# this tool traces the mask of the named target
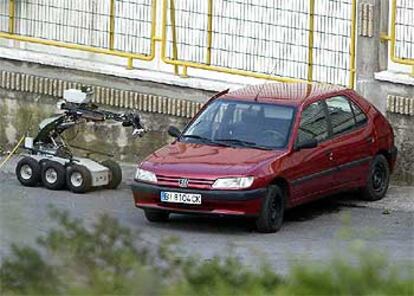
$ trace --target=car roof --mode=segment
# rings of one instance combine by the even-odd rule
[[[308,83],[269,83],[265,84],[253,85],[230,92],[221,98],[232,99],[251,101],[254,101],[257,96],[257,101],[261,102],[285,104],[288,105],[300,105],[308,101],[318,97],[327,97],[347,90],[346,88],[339,86],[327,84],[320,84],[316,83],[312,84]]]

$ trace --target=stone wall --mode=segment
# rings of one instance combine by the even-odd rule
[[[189,118],[162,114],[155,112],[139,112],[144,125],[149,131],[143,138],[136,138],[131,136],[132,128],[125,128],[119,123],[113,122],[109,122],[97,124],[86,124],[73,129],[69,132],[65,132],[65,137],[71,145],[87,148],[114,155],[116,159],[127,162],[134,162],[143,159],[143,158],[173,139],[167,135],[168,126],[173,125],[183,129]],[[40,121],[57,112],[56,101],[56,97],[25,92],[4,90],[0,88],[0,154],[9,151],[18,141],[24,135],[35,135],[37,131]],[[86,155],[87,151],[75,149],[78,155]],[[95,154],[92,156],[98,159],[106,158],[103,155]],[[117,108],[113,110],[120,113],[125,108]],[[114,108],[109,106],[102,106],[110,110]]]
[[[392,113],[387,112],[387,116],[391,123],[393,127],[395,135],[395,143],[399,150],[399,155],[397,161],[397,167],[393,177],[395,182],[402,185],[414,185],[414,117]]]

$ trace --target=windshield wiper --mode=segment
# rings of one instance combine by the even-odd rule
[[[205,141],[210,141],[210,139],[197,135],[182,135],[182,137],[189,138],[197,139]]]
[[[223,143],[218,143],[215,141],[211,139],[197,135],[183,135],[180,137],[187,138],[195,139],[199,140],[204,143],[217,145],[219,146],[223,146],[227,147],[230,145],[226,145]]]
[[[261,146],[254,142],[242,140],[236,139],[232,139],[228,138],[230,139],[216,139],[213,141],[218,142],[224,142],[236,144],[240,145],[244,147],[248,147],[260,149],[265,150],[272,150],[272,148],[271,147]]]

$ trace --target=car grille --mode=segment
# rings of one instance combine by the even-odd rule
[[[210,189],[213,184],[216,180],[190,178],[180,177],[176,177],[157,175],[157,180],[158,185],[165,186],[175,187],[180,188],[193,188],[206,189]],[[188,180],[187,186],[184,186],[180,185],[180,180],[182,180],[184,179]]]

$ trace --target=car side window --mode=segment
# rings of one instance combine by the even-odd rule
[[[354,115],[350,102],[347,98],[340,96],[334,97],[326,100],[326,103],[331,122],[333,134],[337,135],[352,129],[356,126],[356,123]]]
[[[304,109],[302,113],[300,124],[298,131],[298,135],[297,142],[301,143],[305,142],[314,138],[319,142],[320,142],[328,138],[328,126],[326,114],[322,102],[315,102]]]

